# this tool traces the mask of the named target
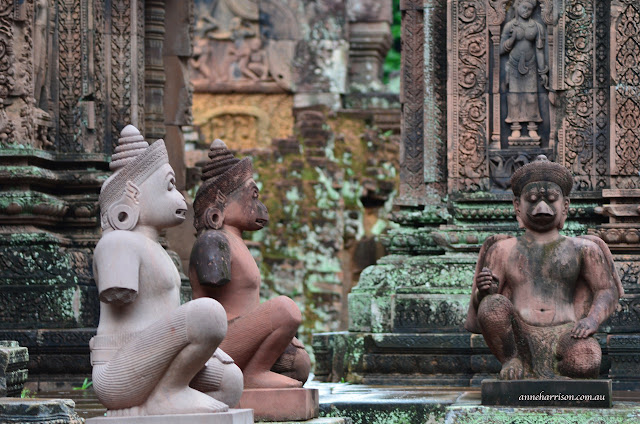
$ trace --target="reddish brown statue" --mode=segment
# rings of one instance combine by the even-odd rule
[[[301,343],[294,336],[301,322],[301,314],[296,304],[289,298],[281,296],[260,304],[259,294],[261,278],[257,264],[242,239],[242,231],[254,231],[262,229],[268,221],[268,209],[259,201],[259,190],[253,178],[252,164],[249,158],[241,160],[234,157],[220,139],[212,143],[209,154],[210,160],[203,170],[203,182],[194,200],[195,224],[198,234],[190,259],[189,274],[194,298],[210,297],[219,301],[226,310],[228,322],[228,332],[220,347],[231,356],[243,372],[245,388],[278,388],[301,387],[308,377],[310,366],[309,357]]]
[[[524,234],[516,238],[504,235],[491,236],[482,246],[477,264],[468,316],[465,326],[471,332],[482,333],[491,351],[502,362],[501,379],[550,378],[561,376],[575,378],[594,378],[598,376],[601,359],[601,349],[593,335],[614,310],[623,291],[609,249],[602,240],[594,236],[568,237],[560,235],[569,207],[569,196],[573,183],[572,174],[564,167],[539,156],[537,160],[518,169],[511,178],[516,216]]]

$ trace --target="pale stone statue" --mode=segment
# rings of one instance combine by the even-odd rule
[[[203,298],[180,305],[180,277],[170,257],[158,242],[159,230],[180,224],[184,219],[187,207],[183,197],[175,187],[174,172],[169,164],[164,142],[159,140],[149,146],[136,128],[130,125],[123,129],[110,166],[116,172],[104,182],[100,193],[101,221],[103,234],[95,249],[94,260],[94,275],[100,298],[100,318],[97,334],[90,342],[93,371],[93,386],[100,401],[108,408],[107,416],[153,415],[220,412],[237,403],[243,390],[242,374],[231,358],[217,347],[225,335],[227,327],[225,310],[215,300]]]
[[[226,310],[228,322],[228,333],[221,346],[234,360],[243,371],[245,388],[280,388],[301,387],[308,377],[310,368],[310,359],[303,346],[294,336],[301,322],[301,314],[298,307],[290,298],[283,296],[261,303],[259,295],[261,277],[257,264],[242,239],[242,231],[256,231],[264,227],[268,220],[267,208],[259,201],[259,190],[253,178],[252,164],[249,158],[240,160],[234,157],[221,140],[217,140],[212,143],[209,154],[210,160],[203,170],[203,182],[196,195],[194,203],[195,215],[195,225],[198,235],[190,257],[189,275],[194,298],[212,297],[220,302]]]
[[[527,123],[528,138],[534,141],[539,141],[540,137],[537,132],[538,125],[542,120],[538,99],[538,74],[541,79],[544,87],[548,89],[548,74],[549,70],[546,64],[544,51],[545,43],[545,33],[543,25],[532,18],[533,12],[537,4],[537,0],[516,0],[514,5],[515,17],[504,25],[501,37],[500,46],[500,54],[509,54],[505,72],[508,91],[507,97],[508,113],[506,120],[511,126],[511,133],[510,140],[516,140],[522,138],[522,124]]]
[[[569,196],[573,183],[572,175],[567,169],[540,156],[538,159],[516,170],[510,180],[514,195],[513,202],[518,221],[525,230],[524,234],[516,238],[504,235],[491,236],[482,246],[477,264],[468,316],[465,326],[471,332],[482,333],[489,348],[502,364],[500,379],[549,378],[560,376],[574,378],[597,378],[601,361],[601,349],[593,335],[599,327],[614,311],[623,290],[608,247],[600,238],[593,236],[567,237],[558,233],[564,224],[569,208]]]

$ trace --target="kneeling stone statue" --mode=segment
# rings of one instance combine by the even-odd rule
[[[170,257],[158,242],[159,230],[180,224],[184,220],[187,207],[183,197],[176,188],[174,171],[169,164],[164,141],[158,140],[149,146],[136,128],[129,125],[123,129],[110,168],[116,172],[103,183],[99,199],[103,234],[95,249],[94,260],[94,275],[100,298],[100,318],[96,336],[90,341],[93,385],[97,397],[108,409],[107,416],[126,416],[209,413],[225,411],[239,401],[243,388],[242,372],[229,356],[217,348],[227,332],[226,312],[218,302],[209,298],[198,299],[180,306],[180,280],[178,272]]]
[[[601,348],[593,335],[601,324],[613,313],[623,290],[608,247],[600,238],[593,236],[567,237],[560,234],[569,210],[569,196],[573,183],[572,173],[561,165],[549,161],[542,154],[538,159],[516,170],[511,179],[516,217],[525,234],[518,237],[503,235],[491,236],[482,246],[478,259],[467,320],[465,326],[467,330],[482,334],[491,351],[503,365],[499,377],[504,380],[558,378],[597,378],[601,361]]]

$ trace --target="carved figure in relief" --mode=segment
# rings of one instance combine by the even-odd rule
[[[473,284],[471,301],[465,327],[471,332],[482,333],[491,351],[502,363],[500,379],[549,378],[560,376],[574,378],[594,378],[598,376],[601,359],[601,349],[593,335],[601,324],[612,314],[623,292],[609,249],[600,238],[593,236],[567,237],[559,233],[567,216],[573,179],[571,173],[561,165],[550,162],[542,155],[534,161],[516,170],[510,180],[514,195],[513,203],[518,221],[525,231],[520,237],[501,235],[491,236],[481,247]]]
[[[189,274],[194,298],[212,297],[220,302],[226,310],[228,322],[228,333],[221,346],[234,360],[243,371],[245,388],[276,388],[299,387],[307,380],[310,368],[310,359],[303,346],[294,336],[301,322],[301,314],[297,306],[289,297],[281,296],[261,303],[259,294],[261,279],[258,267],[242,238],[243,231],[254,231],[262,229],[268,221],[268,211],[259,199],[259,190],[253,178],[252,164],[248,157],[241,160],[234,157],[221,140],[214,140],[209,153],[210,160],[203,170],[203,182],[196,195],[194,203],[196,229],[198,233],[190,258]]]
[[[508,140],[517,140],[522,138],[522,125],[527,123],[528,139],[538,142],[540,138],[537,132],[538,125],[542,120],[538,99],[538,75],[540,76],[543,86],[548,89],[548,67],[546,63],[544,51],[545,43],[545,31],[543,25],[532,18],[533,12],[537,4],[537,0],[516,0],[514,5],[515,17],[505,24],[501,35],[500,46],[500,54],[508,54],[508,59],[505,71],[507,88],[508,88],[507,98],[508,114],[506,120],[511,126],[511,135]]]
[[[99,196],[103,234],[94,252],[94,275],[100,298],[100,318],[97,335],[90,340],[93,386],[98,398],[108,409],[107,415],[114,416],[222,412],[238,402],[243,389],[241,372],[230,357],[217,348],[226,333],[227,324],[223,307],[213,299],[200,299],[180,305],[180,277],[170,257],[158,241],[158,234],[161,229],[177,225],[184,221],[187,205],[175,186],[174,172],[169,164],[164,142],[159,140],[149,146],[136,128],[130,125],[123,129],[110,166],[116,172],[104,182]]]

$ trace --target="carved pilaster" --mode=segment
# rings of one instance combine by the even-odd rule
[[[358,92],[379,90],[382,86],[382,66],[391,43],[391,33],[390,29],[391,15],[391,2],[372,0],[349,0],[347,4],[347,14],[349,21],[349,82],[352,90]]]
[[[130,123],[139,128],[144,127],[144,75],[145,71],[144,60],[144,2],[140,0],[112,0],[110,13],[106,20],[106,33],[110,35],[110,41],[107,48],[110,59],[109,67],[106,72],[111,78],[109,90],[111,103],[111,131],[113,143],[118,140],[113,135],[118,133],[126,125]]]
[[[638,31],[629,29],[640,27],[640,6],[635,0],[612,0],[611,5],[611,28],[610,32],[611,52],[610,61],[612,81],[610,95],[612,112],[610,117],[611,133],[611,139],[617,141],[615,147],[611,151],[611,185],[621,189],[640,188],[640,178],[637,174],[640,170],[640,129],[637,124],[640,120],[640,41],[640,35]]]
[[[486,156],[487,136],[488,92],[487,88],[488,52],[487,40],[489,39],[486,18],[485,0],[457,0],[448,2],[448,72],[447,96],[448,100],[448,153],[449,191],[468,192],[483,191],[489,188],[489,170]]]
[[[165,0],[146,0],[144,4],[145,12],[144,20],[145,24],[144,48],[145,56],[145,137],[151,142],[164,137],[165,133],[165,121],[163,104],[165,79],[163,53],[163,42],[165,34]]]
[[[401,3],[403,25],[401,37],[402,43],[401,93],[402,115],[402,127],[400,153],[400,180],[399,197],[395,202],[400,205],[418,205],[422,203],[425,191],[424,172],[424,96],[425,89],[424,72],[424,11],[422,7],[422,0],[407,0]]]

